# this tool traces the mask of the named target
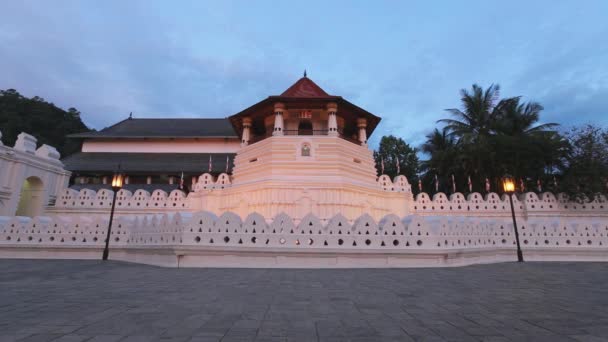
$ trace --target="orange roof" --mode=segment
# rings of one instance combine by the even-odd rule
[[[332,97],[328,94],[320,87],[310,79],[304,76],[282,93],[280,96],[289,97],[298,97],[302,98],[311,97],[317,98]]]
[[[297,81],[280,95],[270,96],[263,100],[229,117],[231,123],[239,136],[242,134],[242,117],[251,117],[255,123],[274,113],[274,105],[278,102],[283,103],[289,107],[293,106],[294,108],[325,109],[328,102],[335,102],[338,106],[338,115],[348,119],[355,126],[357,118],[363,117],[368,119],[367,126],[367,135],[370,136],[381,119],[373,114],[351,103],[340,96],[330,95],[305,75]]]

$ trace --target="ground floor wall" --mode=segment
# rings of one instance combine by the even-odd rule
[[[262,181],[248,184],[192,193],[188,196],[189,208],[196,211],[208,211],[219,215],[224,212],[233,212],[242,217],[246,217],[250,213],[255,212],[261,214],[267,221],[284,212],[297,222],[310,213],[316,216],[323,222],[327,222],[338,213],[345,216],[349,221],[353,221],[358,217],[366,213],[377,220],[391,213],[400,216],[404,216],[410,212],[413,201],[412,193],[385,191],[379,188],[372,188],[345,183],[337,183],[329,185],[312,181],[307,182],[291,183],[275,181]]]

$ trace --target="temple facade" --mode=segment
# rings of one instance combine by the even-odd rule
[[[119,171],[126,174],[126,188],[135,190],[141,188],[151,191],[158,189],[169,191],[179,188],[183,176],[183,190],[189,190],[202,172],[208,172],[215,175],[224,172],[231,173],[234,156],[240,147],[239,138],[227,119],[139,119],[130,117],[103,130],[70,135],[69,138],[82,140],[81,151],[67,157],[62,160],[68,170],[72,171],[71,186],[76,189],[85,188],[96,190],[105,188],[109,189],[109,181],[114,173]]]
[[[307,77],[303,77],[280,95],[269,97],[226,119],[127,119],[101,131],[73,135],[70,137],[83,139],[81,152],[64,159],[65,167],[74,173],[73,187],[97,190],[107,185],[112,173],[119,170],[126,175],[127,186],[152,192],[157,189],[168,190],[176,188],[183,182],[183,189],[193,193],[188,196],[189,208],[219,213],[231,211],[243,216],[256,211],[269,219],[280,213],[285,213],[299,220],[310,212],[326,220],[339,212],[351,220],[365,213],[379,218],[390,213],[404,215],[413,199],[409,185],[404,176],[394,181],[398,185],[387,189],[379,183],[372,152],[367,146],[367,140],[381,119],[339,96],[330,95]],[[218,179],[223,186],[216,186]]]
[[[305,76],[280,95],[265,99],[225,119],[128,119],[102,130],[71,136],[82,140],[82,151],[61,160],[72,173],[71,188],[64,188],[71,173],[63,169],[58,153],[48,145],[36,149],[35,138],[22,133],[14,148],[0,146],[0,230],[0,258],[100,258],[106,241],[110,244],[110,259],[173,267],[388,267],[451,266],[516,260],[517,236],[526,260],[585,261],[608,261],[608,207],[603,195],[585,203],[571,201],[564,195],[526,193],[511,197],[493,194],[418,194],[414,200],[409,182],[403,174],[391,179],[386,175],[378,175],[367,142],[380,118],[338,96],[331,96]],[[128,183],[114,194],[107,184],[116,171],[125,175]],[[116,210],[111,232],[109,219],[111,208]]]

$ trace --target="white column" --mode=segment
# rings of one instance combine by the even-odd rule
[[[129,184],[130,180],[129,176],[125,176],[124,180],[124,184]]]
[[[247,146],[249,143],[250,139],[251,119],[252,118],[246,117],[242,119],[243,130],[242,137],[242,146]]]
[[[328,118],[328,135],[331,136],[338,136],[338,132],[337,117],[336,118],[337,110],[337,104],[332,102],[332,103],[327,104]]]
[[[147,176],[146,180],[146,184],[152,184],[152,176]]]
[[[102,184],[108,184],[108,176],[103,176],[102,179]]]
[[[274,125],[273,136],[283,136],[284,134],[284,120],[283,122],[284,105],[281,103],[276,103],[274,106],[274,110],[275,118]]]
[[[357,125],[359,129],[359,141],[360,141],[362,145],[367,145],[367,141],[366,130],[367,122],[366,118],[361,118],[357,119]]]
[[[170,176],[169,179],[169,184],[174,184],[174,176]]]

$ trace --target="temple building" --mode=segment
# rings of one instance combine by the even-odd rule
[[[227,119],[186,119],[182,118],[160,119],[143,119],[129,118],[102,130],[70,135],[69,138],[82,139],[81,151],[63,159],[66,169],[72,171],[72,188],[84,187],[92,189],[109,188],[108,182],[118,169],[127,175],[126,182],[134,188],[161,189],[167,191],[178,188],[183,173],[185,188],[190,188],[194,178],[204,172],[218,174],[222,172],[231,172],[234,156],[240,145],[239,138]]]
[[[411,188],[404,177],[388,182],[378,178],[372,152],[367,146],[367,140],[381,119],[339,96],[330,95],[305,75],[280,95],[271,96],[225,119],[127,119],[101,131],[71,135],[82,140],[82,151],[63,160],[67,169],[73,172],[73,188],[107,187],[112,174],[118,170],[126,176],[126,190],[144,189],[150,193],[157,189],[168,191],[177,188],[179,182],[188,193],[189,208],[219,213],[229,211],[245,216],[254,211],[270,219],[283,212],[299,219],[310,212],[324,219],[339,213],[351,219],[366,213],[378,218],[389,213],[404,214],[412,201]],[[392,184],[389,189],[383,188],[381,182]]]
[[[229,118],[129,118],[101,130],[75,134],[67,137],[83,141],[81,151],[66,157],[62,160],[67,170],[72,171],[71,188],[88,188],[93,189],[106,188],[113,173],[119,170],[127,175],[127,188],[161,189],[169,191],[178,187],[183,174],[185,188],[191,191],[193,182],[204,171],[216,176],[222,173],[232,174],[233,163],[236,153],[241,147],[257,142],[274,135],[297,136],[336,136],[354,143],[364,143],[381,119],[338,96],[329,95],[309,78],[303,77],[278,96],[271,96]]]
[[[97,258],[109,252],[112,259],[174,267],[392,267],[447,266],[518,260],[522,256],[515,220],[521,222],[523,244],[527,260],[606,261],[608,243],[605,196],[588,203],[571,202],[563,195],[526,193],[519,196],[471,193],[466,197],[461,193],[414,196],[405,175],[378,175],[367,140],[381,119],[339,96],[332,96],[304,76],[280,95],[271,96],[225,119],[149,119],[129,118],[103,130],[70,136],[83,142],[81,151],[60,161],[56,150],[46,144],[36,149],[36,138],[22,132],[14,147],[0,146],[0,257],[23,258]],[[115,193],[108,184],[115,174]],[[122,175],[129,184],[121,186]],[[71,176],[71,189],[66,187]]]

